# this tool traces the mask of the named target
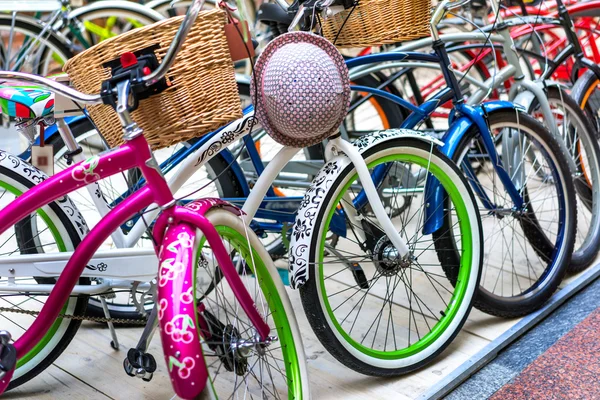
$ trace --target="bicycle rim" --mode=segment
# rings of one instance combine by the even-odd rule
[[[210,385],[208,390],[214,390],[220,398],[237,398],[241,392],[245,397],[260,396],[264,398],[303,398],[302,373],[299,366],[299,355],[294,340],[294,334],[277,288],[269,271],[263,261],[255,250],[250,251],[249,240],[236,230],[228,226],[216,225],[217,230],[225,244],[233,250],[232,257],[247,290],[252,296],[256,306],[271,328],[271,335],[276,335],[278,340],[267,346],[263,354],[252,350],[245,356],[231,350],[235,344],[252,341],[256,336],[256,332],[252,324],[247,318],[225,279],[221,277],[219,268],[204,238],[199,242],[198,267],[195,272],[196,304],[202,303],[206,310],[203,315],[208,322],[208,327],[212,334],[212,338],[203,340],[203,350],[209,373]]]
[[[356,175],[349,178],[327,212],[318,243],[317,258],[315,265],[319,302],[342,344],[349,353],[367,364],[371,363],[377,367],[414,369],[442,350],[458,331],[471,305],[473,291],[477,284],[478,266],[473,263],[473,246],[478,246],[479,238],[472,229],[476,215],[470,215],[465,202],[472,199],[460,193],[445,170],[423,154],[388,154],[369,163],[369,168],[385,165],[389,168],[387,177],[394,177],[394,181],[388,183],[392,191],[383,190],[384,203],[389,215],[395,210],[403,209],[392,219],[414,255],[408,266],[398,265],[385,259],[391,244],[366,206],[355,210],[362,218],[366,236],[374,239],[366,241],[367,255],[353,236],[351,223],[345,238],[323,234],[330,228],[333,217],[354,206],[347,193],[355,193]],[[458,269],[459,281],[455,288],[447,281],[440,266],[434,237],[422,231],[426,221],[423,211],[429,200],[425,198],[424,187],[435,178],[440,181],[453,203],[443,211],[453,214],[456,223],[452,228],[461,239],[456,245],[460,253]],[[410,176],[421,175],[422,179],[410,184]],[[365,367],[361,372],[375,374]],[[412,198],[407,202],[406,195]],[[353,246],[355,252],[348,249]]]

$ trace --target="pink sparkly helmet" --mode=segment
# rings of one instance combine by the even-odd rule
[[[256,117],[266,131],[274,140],[283,145],[303,148],[319,143],[335,133],[345,117],[350,103],[350,89],[348,71],[343,58],[335,46],[324,38],[308,32],[292,32],[281,35],[268,44],[256,63],[251,81],[251,94],[255,107]]]

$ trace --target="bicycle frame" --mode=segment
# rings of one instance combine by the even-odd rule
[[[169,179],[169,185],[173,192],[177,192],[197,170],[217,154],[223,157],[242,186],[244,197],[236,198],[223,198],[227,201],[242,206],[251,192],[242,167],[235,159],[234,155],[227,149],[228,145],[240,139],[244,140],[250,159],[249,163],[259,177],[263,173],[265,166],[250,135],[253,126],[254,116],[252,106],[244,110],[244,117],[233,123],[201,138],[189,147],[180,149],[159,165],[164,174],[174,171],[173,175]],[[277,222],[253,222],[253,228],[258,231],[281,232],[284,223],[294,223],[295,213],[304,196],[277,196],[272,186],[276,183],[276,176],[269,186],[260,208],[256,212],[255,218],[272,220]],[[133,247],[142,236],[147,228],[146,223],[154,218],[158,212],[148,212],[146,221],[138,218],[133,220],[133,226],[124,225],[111,236],[119,248]],[[296,173],[316,174],[322,166],[318,163],[288,161],[282,172],[288,171]],[[104,199],[91,195],[98,210],[108,210]],[[58,123],[46,130],[46,139],[58,133],[62,124]],[[145,183],[143,179],[119,197],[125,198]],[[295,182],[287,180],[278,183],[295,187]],[[75,122],[86,117],[80,116],[65,120]],[[359,86],[352,86],[353,90],[370,91]],[[108,262],[107,258],[99,259],[95,258],[95,263]],[[28,160],[29,152],[25,152],[20,157]],[[62,132],[63,136],[71,136],[70,132]],[[121,200],[109,205],[113,208]],[[298,187],[309,187],[308,183]],[[396,101],[401,99],[393,95]],[[96,192],[95,187],[90,193]],[[117,258],[117,253],[111,255]],[[104,256],[110,257],[111,253]]]
[[[499,88],[514,77],[515,84],[510,87],[509,98],[513,100],[517,99],[517,89],[523,88],[532,93],[538,101],[547,126],[556,137],[560,139],[551,108],[544,92],[544,85],[557,85],[553,82],[535,82],[526,78],[519,61],[518,55],[512,47],[512,39],[510,35],[509,26],[500,20],[499,35],[490,35],[477,32],[440,35],[438,44],[430,38],[420,40],[390,51],[403,55],[398,58],[386,57],[384,53],[378,55],[380,65],[368,68],[363,67],[354,69],[351,73],[352,77],[359,76],[393,67],[413,68],[427,66],[423,61],[431,63],[429,68],[441,68],[444,80],[449,86],[451,90],[459,90],[457,81],[449,81],[447,71],[452,65],[447,56],[447,51],[442,44],[460,41],[486,41],[490,40],[501,44],[508,61],[498,73],[483,83],[465,74],[457,73],[479,88],[468,100],[467,104],[474,106],[481,103],[492,91]],[[450,100],[450,95],[443,90],[435,95],[428,101],[420,105],[421,112],[415,113],[415,106],[407,101],[395,101],[403,107],[414,112],[404,122],[402,127],[413,128],[432,114],[431,105],[443,104]],[[445,55],[446,60],[442,61],[439,56],[436,60],[426,59],[411,51],[428,45],[433,46],[436,53],[442,51]],[[387,81],[380,84],[377,91],[370,91],[377,94],[405,71],[401,71],[393,76]],[[350,66],[360,66],[366,64],[358,58],[348,62]],[[565,154],[569,154],[562,140],[558,141]],[[571,170],[576,170],[573,159],[568,159]],[[454,140],[446,134],[443,141]],[[380,64],[384,61],[397,61],[391,64]],[[393,100],[388,93],[386,98]],[[416,64],[409,61],[417,61]]]
[[[123,248],[115,251],[97,251],[87,264],[95,265],[104,264],[103,270],[85,268],[80,275],[84,277],[101,277],[105,283],[91,286],[75,285],[73,294],[99,294],[113,288],[131,288],[132,281],[148,282],[154,278],[158,266],[154,252],[148,249]],[[263,210],[268,203],[277,201],[285,203],[283,207],[297,207],[303,197],[269,197],[269,191],[272,191],[272,184],[290,161],[301,149],[283,147],[279,152],[261,171],[260,176],[246,198],[222,199],[243,206],[246,221],[251,227],[256,224],[253,218],[276,218],[287,215],[282,212]],[[252,111],[248,112],[245,116],[215,133],[204,137],[200,146],[181,161],[179,168],[169,180],[168,185],[171,191],[175,192],[200,168],[210,159],[226,149],[227,145],[244,137],[251,140],[249,133],[256,122]],[[0,275],[11,270],[19,271],[19,276],[56,276],[62,272],[67,261],[74,255],[70,252],[54,254],[24,255],[17,257],[0,259]],[[150,209],[145,205],[138,210],[147,209],[143,218],[139,218],[126,236],[118,228],[111,236],[120,235],[124,238],[126,247],[132,247],[147,229],[147,223],[154,220],[160,212],[159,208]],[[331,223],[335,233],[345,235],[346,222],[340,215]],[[30,288],[20,283],[10,287],[2,287],[4,291],[19,292]],[[37,291],[50,292],[55,285],[34,285]],[[364,191],[359,195],[358,204],[365,204],[369,197]],[[92,196],[99,209],[105,204],[102,197]],[[126,260],[130,268],[113,268]],[[374,172],[375,183],[384,178]],[[331,145],[338,143],[337,147],[342,147],[338,141],[331,141]],[[132,217],[122,221],[120,228]],[[290,213],[292,223],[295,216]],[[128,197],[116,207],[127,201]],[[371,196],[377,196],[375,190]]]
[[[567,45],[555,58],[544,73],[540,77],[541,80],[549,79],[557,70],[562,65],[570,58],[574,58],[574,68],[570,78],[573,83],[576,80],[581,69],[591,69],[600,79],[600,67],[591,60],[587,58],[575,30],[575,25],[572,20],[570,14],[581,14],[588,17],[588,10],[598,10],[600,7],[600,1],[593,1],[577,4],[572,4],[566,7],[561,0],[557,0],[557,9],[548,15],[554,19],[541,21],[548,26],[536,27],[523,27],[516,31],[513,37],[518,37],[532,33],[532,31],[545,29],[549,26],[562,26],[565,36],[563,40]],[[593,39],[590,44],[592,47],[592,51],[595,55],[599,52]],[[541,56],[525,49],[524,54],[538,58]],[[534,23],[537,17],[533,16],[527,19]]]
[[[257,329],[262,340],[268,337],[269,329],[258,312],[245,289],[235,268],[216,230],[205,217],[187,208],[173,205],[175,201],[169,188],[160,171],[144,137],[140,135],[130,140],[120,147],[72,166],[43,182],[18,198],[0,212],[0,234],[19,221],[44,205],[56,200],[83,186],[132,168],[139,168],[147,181],[147,185],[129,197],[116,207],[92,229],[72,255],[42,309],[39,316],[25,333],[14,344],[18,358],[22,357],[28,352],[41,340],[55,320],[72,291],[87,264],[99,247],[115,230],[135,213],[156,203],[163,211],[157,221],[153,236],[157,240],[155,250],[157,254],[160,252],[164,230],[169,226],[179,222],[185,222],[192,232],[198,229],[205,235],[225,276],[248,316]],[[6,385],[0,383],[0,394],[6,387],[10,378],[5,377]],[[8,279],[14,281],[16,274],[13,270]],[[196,311],[190,307],[192,317]]]
[[[251,222],[251,228],[261,230],[282,231],[281,222],[294,222],[296,209],[303,197],[277,197],[272,190],[273,182],[298,150],[284,150],[264,168],[250,135],[254,121],[250,107],[243,118],[211,134],[205,136],[192,146],[177,152],[161,166],[166,172],[180,166],[169,180],[169,186],[174,193],[206,162],[220,152],[231,165],[235,174],[245,183],[243,172],[231,153],[226,149],[228,145],[242,137],[246,142],[252,163],[260,177],[252,191],[246,186],[247,197],[224,199],[239,205],[243,204],[250,221],[255,217],[274,220],[278,223]],[[471,125],[476,125],[481,132],[488,131],[484,113],[499,108],[514,109],[514,105],[506,102],[494,102],[486,104],[484,108],[476,108],[463,104],[460,100],[460,91],[453,90],[458,84],[453,74],[448,73],[445,77],[450,86],[418,107],[391,93],[381,90],[353,85],[353,90],[370,93],[389,99],[412,111],[411,115],[404,121],[403,128],[413,128],[430,116],[441,104],[454,100],[456,110],[463,116],[454,122],[442,139],[445,143],[442,151],[452,158],[456,145]],[[93,265],[103,263],[108,266],[104,272],[85,271],[83,276],[101,277],[108,283],[93,293],[100,293],[110,287],[129,287],[126,281],[132,278],[141,281],[150,281],[157,265],[152,251],[122,249],[117,252],[99,252],[92,260]],[[436,49],[436,54],[432,54],[398,51],[354,58],[346,62],[355,72],[354,76],[365,74],[364,67],[375,63],[379,66],[365,70],[370,72],[375,68],[383,69],[399,63],[409,65],[414,62],[442,65],[449,65],[444,47],[440,44]],[[7,261],[0,260],[0,272],[18,266],[19,271],[29,271],[48,276],[59,272],[67,259],[67,254],[30,256],[21,260]],[[160,213],[157,209],[148,211],[145,219],[139,218],[125,235],[120,229],[113,233],[113,241],[127,248],[132,247],[147,229],[147,222],[153,220]],[[493,142],[489,136],[484,134],[484,142],[501,180],[516,207],[522,207],[523,200],[497,156]],[[427,217],[426,233],[432,233],[442,225],[442,215]],[[495,204],[474,184],[474,190],[487,208],[492,209]],[[345,235],[345,221],[341,218],[331,224],[336,234]],[[124,257],[128,257],[128,262],[134,266],[127,270],[110,267],[120,262]],[[359,207],[367,202],[367,193],[362,191],[355,200]],[[376,181],[382,178],[385,167],[381,166],[372,173]],[[455,40],[470,34],[446,35],[445,40]],[[76,293],[89,293],[90,289],[80,285],[76,287]],[[431,197],[438,201],[443,201],[443,191],[439,191],[438,195]],[[103,199],[92,196],[101,211]],[[274,175],[265,174],[266,170],[278,172]],[[428,186],[428,190],[436,191],[434,184]],[[443,207],[430,207],[429,210],[441,210]],[[35,258],[35,265],[26,264]],[[497,39],[504,41],[503,36]]]
[[[349,68],[361,67],[369,64],[401,61],[407,64],[411,61],[436,63],[440,66],[449,87],[441,91],[418,107],[408,101],[384,92],[379,89],[360,87],[360,90],[384,96],[389,99],[412,111],[408,118],[403,122],[402,128],[413,128],[428,118],[438,106],[452,100],[454,105],[453,115],[460,114],[461,118],[451,118],[450,128],[441,139],[444,144],[441,149],[444,154],[452,158],[456,149],[456,145],[471,126],[475,125],[481,133],[484,146],[499,177],[515,206],[520,209],[524,204],[523,200],[498,156],[491,135],[484,132],[490,132],[484,115],[491,110],[500,108],[515,109],[513,103],[503,102],[490,102],[478,108],[463,103],[458,83],[455,76],[449,69],[450,63],[443,42],[433,43],[435,54],[396,51],[354,58],[346,63]],[[426,212],[429,213],[436,209],[436,215],[428,215],[426,219],[427,223],[423,229],[426,234],[434,232],[441,226],[441,217],[440,210],[444,208],[439,206],[443,200],[443,193],[435,183],[427,186],[428,193],[434,200]],[[477,185],[472,185],[475,192],[480,198],[486,208],[491,209],[496,207],[487,196]],[[389,68],[391,64],[384,64],[384,68]]]

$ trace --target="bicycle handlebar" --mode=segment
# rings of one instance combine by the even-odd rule
[[[172,43],[158,68],[143,78],[147,86],[154,84],[161,80],[165,75],[174,62],[177,54],[181,48],[199,13],[204,3],[204,0],[194,0],[192,4],[189,8],[183,21],[175,35]]]
[[[98,94],[92,95],[88,95],[78,91],[68,86],[55,81],[51,79],[32,74],[19,72],[7,71],[0,71],[0,81],[7,81],[27,83],[31,83],[59,94],[74,101],[86,104],[98,104],[102,103],[102,97]]]

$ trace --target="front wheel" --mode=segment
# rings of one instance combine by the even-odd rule
[[[377,167],[386,169],[385,177],[379,183],[379,193],[393,222],[410,249],[409,263],[399,260],[391,243],[367,202],[360,200],[361,188],[354,165],[349,164],[333,177],[334,183],[324,192],[314,185],[314,201],[323,198],[319,211],[297,219],[294,234],[300,234],[303,226],[314,226],[314,233],[309,247],[308,268],[309,278],[300,289],[301,299],[308,319],[315,333],[327,350],[343,364],[361,373],[376,376],[394,376],[410,372],[429,363],[452,342],[468,316],[479,281],[482,243],[479,213],[472,192],[458,168],[433,145],[416,139],[398,138],[373,146],[362,154],[372,174]],[[438,183],[449,195],[450,203],[440,214],[452,214],[456,223],[451,227],[462,240],[456,244],[459,256],[455,267],[460,279],[454,288],[445,277],[438,257],[447,249],[439,247],[434,238],[424,226],[432,221],[424,211],[433,204],[426,185]],[[345,221],[346,234],[336,234],[333,220]],[[406,202],[407,195],[412,201]]]
[[[257,330],[243,310],[240,299],[233,294],[233,285],[224,277],[222,268],[206,238],[199,232],[194,239],[184,228],[176,226],[168,229],[161,255],[158,290],[162,340],[169,371],[180,389],[189,383],[188,377],[195,379],[191,385],[198,387],[198,376],[204,362],[208,371],[208,379],[205,390],[214,392],[212,398],[277,398],[303,399],[309,397],[308,380],[300,332],[289,299],[270,256],[251,229],[245,226],[243,220],[229,211],[218,209],[209,211],[206,216],[213,225],[229,253],[243,285],[255,306],[270,328],[269,340],[261,341]],[[193,349],[198,342],[186,344],[193,333],[192,329],[196,330],[204,360]],[[193,265],[178,267],[177,262],[184,259],[184,252]],[[188,306],[193,300],[195,307]]]
[[[528,314],[541,307],[556,290],[567,270],[575,243],[575,236],[577,224],[576,195],[569,168],[557,141],[543,125],[528,115],[514,110],[501,110],[488,113],[489,132],[480,133],[475,126],[466,132],[456,147],[453,158],[464,172],[477,197],[482,220],[485,249],[481,282],[476,298],[475,307],[489,314],[504,317],[516,317]],[[447,249],[444,270],[449,279],[454,282],[457,276],[453,267],[457,253],[452,251],[455,242],[462,238],[453,237],[451,228],[456,221],[448,217],[440,240]],[[520,209],[514,203],[499,177],[501,169],[507,173],[524,204]],[[493,162],[482,136],[491,134],[498,163]]]

